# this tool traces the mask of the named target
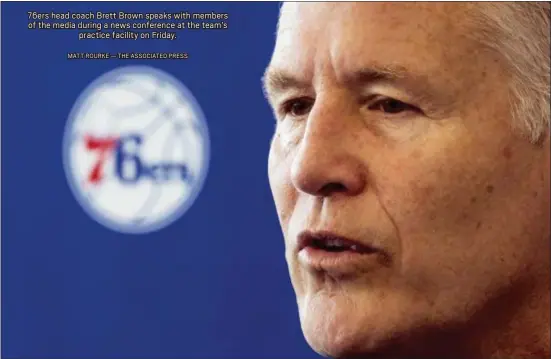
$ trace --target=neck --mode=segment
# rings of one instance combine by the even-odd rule
[[[370,359],[441,358],[466,359],[484,359],[521,358],[542,359],[550,357],[550,309],[551,303],[550,298],[549,267],[547,267],[540,283],[519,284],[487,303],[484,308],[474,315],[468,323],[451,328],[433,328],[392,343],[390,346],[380,352],[366,356]]]
[[[486,309],[482,316],[480,321],[469,337],[467,348],[470,348],[471,354],[468,358],[549,358],[551,353],[550,346],[550,305],[551,307],[549,276],[547,276],[545,284],[527,286],[517,293],[509,293],[504,295]]]

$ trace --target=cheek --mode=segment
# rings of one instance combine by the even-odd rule
[[[452,165],[436,165],[430,161],[419,160],[415,161],[408,160],[391,167],[387,167],[384,173],[380,174],[376,187],[382,205],[403,235],[411,235],[417,233],[429,233],[435,230],[457,224],[463,225],[477,210],[477,198],[479,190],[476,184],[482,180],[473,174],[461,169],[460,164]],[[473,197],[472,201],[467,197],[470,193]]]
[[[470,282],[468,273],[477,272],[477,255],[494,254],[494,246],[487,240],[479,240],[490,221],[487,211],[492,206],[494,179],[504,173],[493,173],[491,167],[482,166],[449,156],[434,156],[435,151],[426,150],[434,155],[427,156],[419,150],[389,166],[379,173],[375,185],[381,205],[393,223],[400,242],[399,255],[401,266],[400,272],[409,277],[420,281],[414,286],[436,285],[438,289]],[[474,264],[470,269],[465,269],[465,262]]]
[[[271,146],[268,161],[268,173],[269,181],[278,217],[284,233],[286,233],[290,217],[296,204],[297,194],[292,184],[290,176],[291,161],[290,157],[283,152],[280,138],[277,134],[273,140]]]
[[[280,223],[285,241],[286,250],[285,255],[292,284],[298,298],[302,298],[306,284],[304,276],[299,267],[297,261],[290,238],[292,237],[292,216],[297,206],[297,200],[298,194],[291,181],[290,174],[291,162],[292,160],[288,152],[284,152],[286,148],[281,143],[280,137],[276,135],[271,145],[268,163],[268,172],[270,185]]]
[[[521,150],[498,143],[484,145],[465,141],[465,147],[458,145],[442,148],[438,151],[431,149],[413,151],[407,156],[396,156],[393,164],[376,164],[380,172],[374,173],[374,186],[382,206],[393,223],[399,239],[399,275],[415,290],[438,298],[436,306],[453,306],[458,312],[472,310],[477,303],[482,303],[485,296],[489,295],[524,273],[524,266],[534,254],[534,245],[526,242],[530,240],[523,232],[523,226],[534,222],[535,213],[528,204],[537,205],[535,201],[527,202],[525,189],[533,186],[532,176],[523,164],[531,157],[528,152],[521,156]],[[519,203],[527,203],[526,209],[520,211]],[[515,160],[517,155],[525,160]],[[519,244],[519,237],[525,241]]]
[[[496,197],[494,189],[500,186],[499,182],[510,175],[501,152],[503,140],[481,138],[467,130],[462,126],[451,125],[446,127],[435,126],[430,128],[425,139],[415,145],[396,149],[391,153],[381,157],[392,158],[391,162],[377,164],[374,168],[379,169],[374,184],[379,194],[382,205],[386,208],[389,216],[394,219],[402,236],[416,236],[432,238],[433,234],[442,236],[438,240],[438,246],[454,245],[450,242],[456,232],[461,235],[473,232],[483,224],[478,222]]]

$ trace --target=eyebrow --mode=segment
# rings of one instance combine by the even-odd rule
[[[420,97],[424,97],[431,93],[435,93],[432,86],[428,80],[428,76],[415,73],[402,66],[395,65],[389,66],[371,65],[344,75],[341,80],[344,85],[351,88],[356,88],[379,82],[384,82],[401,84],[403,87],[419,94]],[[312,86],[308,81],[301,79],[282,69],[273,68],[269,66],[266,70],[262,78],[263,90],[266,97],[268,98],[291,89],[307,89]]]
[[[262,83],[262,87],[265,97],[269,99],[269,98],[277,93],[283,92],[289,89],[303,89],[307,88],[311,86],[307,81],[300,80],[300,79],[292,75],[286,71],[279,69],[275,69],[270,66],[269,65],[261,79]]]

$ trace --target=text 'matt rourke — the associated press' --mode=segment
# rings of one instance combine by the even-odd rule
[[[111,59],[128,60],[134,59],[155,60],[185,60],[189,59],[189,53],[161,53],[153,52],[149,53],[143,52],[120,52],[116,53],[102,52],[69,52],[67,55],[67,59],[72,60],[107,60]]]

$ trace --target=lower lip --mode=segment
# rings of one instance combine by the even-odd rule
[[[299,251],[298,256],[299,262],[303,265],[314,270],[325,272],[334,275],[348,275],[364,273],[371,271],[381,266],[379,256],[377,252],[369,253],[362,253],[351,251],[331,252],[312,247],[306,247]]]

